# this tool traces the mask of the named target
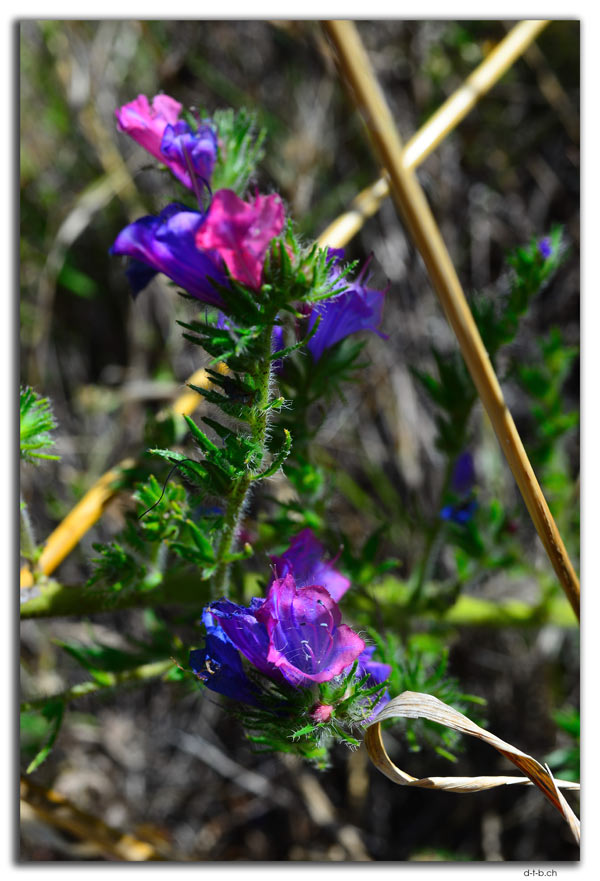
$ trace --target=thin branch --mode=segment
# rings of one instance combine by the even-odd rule
[[[42,708],[50,701],[59,700],[66,704],[85,696],[98,692],[117,688],[122,686],[145,682],[163,675],[170,671],[173,667],[173,661],[169,659],[146,664],[118,673],[103,672],[103,682],[92,680],[79,683],[60,693],[53,695],[38,697],[21,703],[20,708],[21,712]]]
[[[21,776],[20,799],[29,805],[42,820],[51,826],[63,830],[85,842],[92,842],[101,852],[110,858],[125,861],[162,861],[168,859],[182,859],[170,853],[161,853],[154,845],[108,825],[100,818],[83,811],[58,792],[33,783],[29,778]],[[161,843],[161,851],[167,851],[167,846]]]
[[[439,108],[405,145],[402,156],[403,166],[408,169],[413,169],[420,165],[473,108],[479,100],[493,87],[519,56],[525,52],[549,22],[542,20],[526,20],[516,24],[509,33],[482,62],[465,81]],[[323,232],[319,238],[320,245],[341,248],[361,229],[366,219],[376,214],[382,202],[390,193],[387,180],[382,177],[359,193],[352,202],[350,210],[337,217]]]
[[[537,531],[563,588],[578,618],[580,591],[577,576],[528,458],[475,323],[451,259],[422,189],[413,172],[406,168],[403,161],[403,148],[391,113],[354,24],[348,21],[328,21],[323,24],[337,51],[341,67],[352,88],[356,105],[364,119],[379,160],[387,171],[392,196],[423,259],[439,299],[457,339],[464,359],[523,497]]]

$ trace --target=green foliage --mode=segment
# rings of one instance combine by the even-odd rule
[[[543,467],[548,465],[553,453],[557,450],[558,442],[566,433],[578,424],[578,415],[575,411],[564,413],[563,385],[578,354],[578,348],[566,346],[560,328],[552,328],[547,338],[539,341],[540,363],[521,364],[517,362],[513,364],[513,374],[532,400],[531,414],[535,422],[534,442],[529,446],[529,454],[533,465]]]
[[[472,436],[471,419],[477,393],[460,354],[456,351],[445,355],[433,346],[432,353],[436,368],[436,375],[420,370],[412,370],[433,406],[436,429],[436,446],[448,458],[438,506],[428,528],[423,561],[412,599],[420,604],[425,594],[427,607],[455,600],[463,585],[502,568],[517,571],[523,564],[524,555],[514,536],[517,511],[506,510],[502,500],[479,494],[476,513],[464,523],[442,523],[438,512],[446,505],[459,506],[470,501],[458,497],[451,489],[451,477],[457,457],[470,445]],[[560,444],[567,432],[577,424],[577,414],[564,412],[563,386],[577,351],[565,345],[559,330],[553,329],[547,340],[540,342],[541,363],[521,363],[509,348],[504,357],[507,379],[514,379],[533,400],[531,412],[535,425],[534,438],[528,449],[534,467],[541,470],[553,510],[560,512],[572,491],[572,485],[565,473],[565,463]],[[518,248],[506,258],[510,268],[507,290],[500,296],[475,296],[471,304],[474,317],[492,362],[515,340],[521,322],[537,294],[547,285],[564,259],[566,252],[560,227],[554,227],[547,237],[532,240],[528,246]],[[426,587],[425,583],[435,569],[435,558],[445,540],[454,545],[458,580],[445,586]],[[544,257],[540,242],[552,252]]]
[[[243,108],[236,112],[229,108],[215,111],[212,118],[218,132],[219,143],[217,161],[213,172],[212,185],[213,190],[225,188],[234,190],[240,197],[244,195],[253,176],[257,165],[264,155],[263,146],[267,131],[263,128],[257,131],[256,116]]]
[[[553,719],[564,734],[572,742],[567,746],[559,747],[546,756],[545,760],[552,770],[555,776],[568,780],[575,781],[580,780],[580,712],[572,707],[566,707],[553,713]]]
[[[49,433],[56,428],[56,422],[53,416],[50,401],[40,396],[31,388],[20,388],[20,456],[22,460],[29,462],[36,462],[40,460],[59,460],[60,456],[49,454],[46,450],[56,443]]]
[[[360,746],[359,735],[364,731],[369,719],[386,689],[387,683],[367,687],[368,674],[359,680],[356,675],[356,661],[348,672],[318,685],[318,698],[312,690],[280,686],[250,668],[247,673],[261,691],[261,707],[246,706],[242,709],[233,708],[232,713],[239,718],[249,739],[259,752],[287,752],[308,759],[321,769],[329,767],[329,752],[334,743],[343,743],[353,748]],[[332,707],[330,718],[324,722],[315,721],[312,714],[318,704]]]
[[[305,494],[305,488],[311,495],[315,486],[322,484],[322,477],[311,460],[310,445],[315,438],[327,413],[327,406],[336,397],[343,398],[343,385],[357,380],[358,372],[365,362],[359,361],[365,342],[347,338],[324,351],[316,362],[311,355],[302,350],[286,357],[278,374],[278,387],[287,404],[273,428],[274,437],[281,443],[281,435],[287,429],[294,438],[290,457],[286,465],[286,474],[294,481],[301,475],[297,468],[304,468],[302,482],[294,485]]]
[[[547,284],[563,261],[565,254],[561,227],[554,227],[548,237],[551,243],[552,255],[545,259],[540,252],[539,239],[533,239],[528,247],[518,248],[506,258],[511,270],[508,293],[500,301],[494,296],[476,296],[472,298],[471,308],[484,344],[493,364],[502,347],[513,341],[517,333],[520,321],[527,311],[532,300]],[[435,418],[437,433],[436,446],[449,456],[457,456],[465,446],[468,435],[468,422],[477,397],[475,388],[461,356],[458,352],[444,354],[432,346],[432,354],[437,368],[437,377],[425,371],[412,370],[436,409]]]
[[[379,649],[382,659],[393,667],[389,682],[390,694],[397,695],[405,691],[421,692],[432,695],[468,716],[478,724],[483,725],[484,721],[473,712],[473,704],[481,706],[487,703],[482,697],[463,693],[457,679],[448,675],[448,651],[441,638],[433,634],[416,633],[403,642],[392,632],[383,637],[371,630],[371,634]],[[455,760],[455,753],[461,749],[461,738],[459,733],[451,729],[447,729],[422,719],[404,720],[404,734],[410,750],[416,752],[421,750],[422,744],[427,743],[441,756],[451,761]]]
[[[21,712],[20,721],[20,728],[22,748],[25,756],[33,755],[26,769],[26,773],[30,774],[34,771],[46,760],[54,745],[62,724],[64,712],[64,702],[60,699],[49,699],[40,709]]]
[[[457,351],[445,356],[433,346],[432,353],[437,367],[438,377],[413,368],[413,375],[418,379],[432,401],[436,405],[435,422],[437,431],[436,446],[450,457],[456,457],[463,449],[466,443],[469,418],[477,397],[473,383],[461,356]]]
[[[341,559],[345,570],[351,578],[352,584],[357,588],[367,588],[385,575],[399,566],[400,561],[395,558],[379,560],[380,548],[387,531],[387,526],[383,523],[369,535],[362,546],[353,551],[352,543],[349,537],[342,535],[342,548]]]
[[[179,638],[170,631],[166,624],[153,609],[147,609],[145,613],[144,623],[147,634],[146,639],[137,639],[128,634],[124,634],[123,638],[131,648],[126,650],[105,644],[93,636],[93,628],[89,628],[92,639],[90,645],[74,641],[54,640],[65,651],[101,685],[111,685],[114,681],[109,674],[119,674],[133,671],[161,660],[173,658],[187,661],[187,653]]]
[[[330,272],[336,257],[329,257],[329,248],[319,248],[316,243],[308,248],[302,245],[294,230],[292,222],[288,219],[282,234],[278,239],[274,239],[266,256],[264,267],[264,282],[261,292],[261,303],[266,294],[266,302],[274,305],[278,309],[287,309],[294,314],[296,304],[321,302],[344,291],[343,280],[356,266],[356,262],[337,267],[335,273]]]
[[[137,485],[135,497],[138,503],[138,518],[130,517],[119,541],[93,546],[101,555],[91,561],[96,565],[88,584],[106,583],[114,593],[124,589],[149,591],[161,584],[166,570],[172,571],[184,563],[192,563],[199,567],[199,580],[208,578],[214,569],[215,559],[212,538],[221,518],[219,512],[214,510],[201,511],[194,517],[193,498],[189,498],[183,487],[167,483],[163,489],[152,474],[147,483]],[[197,466],[192,462],[185,462],[180,466],[187,469],[191,475],[197,476]],[[168,451],[164,454],[172,461],[179,455]]]

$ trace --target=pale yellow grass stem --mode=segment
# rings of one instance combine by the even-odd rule
[[[443,104],[405,145],[402,156],[403,166],[408,169],[415,168],[425,160],[448,134],[456,127],[475,105],[496,83],[515,61],[532,43],[549,22],[542,20],[526,20],[516,24],[508,34],[482,62],[465,81]],[[350,210],[340,215],[325,229],[319,238],[320,245],[341,248],[361,229],[366,219],[376,214],[382,202],[389,194],[388,181],[383,177],[359,193],[352,202]]]
[[[50,535],[47,540],[36,566],[40,573],[47,576],[53,572],[100,517],[107,503],[114,494],[113,486],[123,469],[132,467],[135,461],[127,459],[101,476]],[[182,415],[190,415],[196,407],[200,396],[195,392],[188,390],[179,396],[172,408],[175,413]],[[203,388],[209,385],[209,378],[205,370],[201,369],[193,374],[188,381]],[[20,573],[20,588],[30,587],[34,581],[30,565],[24,565]]]
[[[162,847],[157,848],[154,844],[110,826],[100,818],[83,811],[58,792],[35,783],[25,776],[21,776],[20,793],[24,829],[32,818],[27,807],[44,822],[75,837],[104,856],[114,860],[139,862],[146,861],[162,861],[170,858],[162,853],[168,850],[166,842],[161,842]]]
[[[451,259],[421,187],[412,171],[404,166],[403,147],[393,119],[355,25],[349,21],[327,21],[324,27],[336,49],[341,67],[352,89],[356,106],[364,119],[379,161],[387,172],[391,194],[424,261],[439,299],[457,338],[461,351],[541,540],[564,590],[575,612],[579,618],[579,581],[525,451],[469,307]]]
[[[461,713],[432,695],[407,691],[391,700],[375,717],[366,732],[364,741],[369,757],[378,770],[395,783],[399,785],[465,794],[478,792],[504,785],[535,785],[566,820],[577,843],[580,841],[580,825],[578,819],[562,794],[561,789],[580,790],[579,783],[554,778],[547,765],[543,766],[536,759],[474,723]],[[501,775],[469,777],[465,776],[415,778],[395,765],[386,752],[380,729],[380,723],[393,718],[412,719],[423,718],[481,740],[494,748],[519,768],[526,777]]]

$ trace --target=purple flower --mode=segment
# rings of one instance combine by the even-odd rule
[[[229,647],[240,653],[261,673],[282,685],[290,685],[296,688],[310,688],[313,684],[329,681],[341,673],[357,659],[365,647],[364,641],[346,625],[341,623],[341,612],[327,590],[320,586],[297,588],[293,576],[289,574],[271,585],[266,599],[254,598],[248,607],[240,606],[226,599],[213,602],[207,609],[209,633],[220,639],[224,636]],[[216,680],[209,670],[202,676],[208,687],[225,694],[224,687],[243,692],[238,655],[230,678],[220,671],[221,678]],[[209,647],[207,638],[207,646],[197,655],[193,652],[196,669],[201,669],[208,654],[216,652],[214,641]],[[223,662],[224,651],[219,644],[216,661]]]
[[[217,156],[217,136],[215,130],[207,123],[201,123],[195,133],[185,121],[180,121],[172,125],[167,125],[164,132],[161,143],[161,151],[162,155],[173,172],[184,185],[191,189],[195,189],[195,181],[199,179],[209,186]]]
[[[145,95],[139,95],[135,100],[117,109],[116,113],[119,129],[126,133],[163,164],[167,165],[175,176],[187,187],[191,189],[196,188],[191,172],[201,178],[208,184],[217,158],[217,136],[211,125],[206,122],[200,124],[197,131],[193,132],[189,125],[179,118],[183,106],[174,99],[166,95],[155,96],[150,103]]]
[[[358,659],[357,677],[361,678],[368,674],[369,678],[366,685],[370,686],[383,683],[391,674],[391,666],[382,662],[373,661],[372,657],[375,651],[375,646],[368,646],[363,650]]]
[[[332,563],[323,559],[324,547],[314,535],[311,529],[306,528],[294,537],[288,549],[280,556],[271,556],[271,560],[274,566],[275,577],[282,580],[290,571],[293,575],[297,587],[316,585],[323,586],[337,603],[350,586],[350,580],[335,569]]]
[[[475,473],[473,457],[469,451],[461,453],[456,462],[453,471],[451,483],[452,490],[460,495],[467,495],[472,489],[475,482]]]
[[[266,627],[269,637],[269,651],[267,657],[291,684],[297,687],[307,686],[312,682],[319,683],[328,681],[338,675],[357,658],[365,648],[365,642],[346,625],[341,623],[341,613],[337,604],[325,588],[318,586],[297,588],[292,575],[288,574],[284,578],[273,583],[264,604],[257,612],[257,617]]]
[[[282,350],[285,348],[283,328],[280,324],[273,327],[272,342],[272,352],[274,353]],[[272,362],[273,369],[277,374],[281,374],[283,369],[283,358],[278,358]]]
[[[551,241],[549,237],[543,237],[538,243],[538,250],[540,254],[544,259],[548,259],[553,253],[553,249]]]
[[[322,318],[314,335],[309,341],[307,345],[315,361],[319,360],[325,350],[351,334],[363,330],[373,331],[385,339],[385,335],[377,329],[381,322],[384,299],[386,291],[378,291],[367,287],[363,281],[368,265],[368,260],[356,280],[350,284],[346,278],[340,280],[340,290],[347,285],[346,290],[318,304],[313,305],[309,317],[308,332],[314,327],[318,317]],[[335,258],[328,279],[333,282],[340,274],[339,264],[344,252],[339,249],[329,249],[329,256]]]
[[[278,196],[257,196],[253,203],[245,203],[229,190],[220,190],[215,193],[207,212],[193,211],[177,203],[170,204],[158,217],[150,216],[142,217],[121,231],[111,249],[111,253],[130,256],[137,262],[127,271],[134,294],[139,293],[157,272],[162,272],[192,296],[210,305],[225,307],[222,299],[213,287],[212,280],[225,287],[228,283],[226,270],[239,282],[255,289],[260,287],[265,256],[270,241],[280,233],[283,227],[283,206]]]
[[[135,261],[128,271],[128,276],[134,295],[144,288],[156,273],[162,272],[191,295],[208,304],[220,307],[224,305],[211,283],[210,278],[224,285],[228,283],[218,251],[198,250],[195,240],[197,231],[205,221],[205,215],[200,212],[193,211],[177,203],[172,203],[164,209],[158,217],[152,216],[142,217],[122,230],[111,248],[111,253],[130,256]]]
[[[458,498],[456,502],[444,506],[440,512],[440,517],[445,520],[453,522],[462,527],[471,520],[477,508],[477,502],[473,497],[472,492],[475,482],[475,473],[472,455],[466,450],[458,458],[454,467],[451,482],[451,489]]]
[[[259,691],[245,674],[239,654],[220,626],[214,623],[213,615],[205,611],[203,618],[207,631],[205,646],[190,653],[190,668],[206,685],[209,689],[240,702],[252,705],[259,705]]]
[[[211,603],[207,610],[219,624],[230,643],[261,673],[282,683],[286,680],[267,659],[269,651],[269,635],[263,623],[258,620],[257,614],[265,603],[263,598],[253,598],[249,607],[243,607],[227,599],[222,599]]]
[[[467,524],[473,517],[478,506],[476,500],[472,499],[463,501],[457,504],[444,506],[440,512],[440,517],[445,520],[453,522],[461,527]]]

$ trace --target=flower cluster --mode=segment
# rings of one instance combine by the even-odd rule
[[[192,210],[177,202],[171,203],[157,216],[144,216],[122,230],[111,248],[111,253],[133,258],[127,273],[134,295],[140,292],[158,272],[165,274],[188,294],[209,305],[223,308],[224,304],[217,287],[228,285],[228,276],[254,290],[261,287],[264,260],[270,242],[282,232],[284,221],[284,209],[279,195],[257,196],[247,203],[229,189],[218,190],[212,197],[206,211],[201,206],[202,188],[210,189],[210,183],[218,153],[218,136],[210,121],[201,121],[195,132],[186,121],[178,119],[183,105],[166,95],[156,96],[151,103],[141,94],[136,100],[120,108],[116,114],[119,127],[169,168],[178,180],[198,195],[198,210]]]
[[[190,652],[190,666],[194,673],[212,690],[249,706],[268,708],[285,720],[285,703],[271,707],[269,684],[275,685],[278,694],[302,694],[306,719],[316,726],[332,723],[352,725],[367,722],[389,699],[383,684],[391,672],[390,666],[373,660],[374,646],[367,647],[363,639],[341,620],[341,613],[336,600],[349,588],[349,581],[322,557],[323,547],[308,528],[298,535],[283,556],[273,558],[274,576],[265,598],[254,598],[246,608],[226,599],[215,601],[205,609],[203,620],[207,633],[204,647]]]
[[[242,189],[212,188],[212,181],[235,181],[237,135],[231,135],[236,121],[194,120],[175,99],[161,94],[150,101],[142,95],[117,111],[118,126],[164,165],[196,198],[196,207],[172,201],[159,215],[141,217],[120,231],[110,251],[130,258],[126,273],[135,296],[160,272],[188,295],[219,313],[185,323],[186,337],[234,371],[234,378],[210,370],[212,387],[201,392],[227,415],[245,421],[252,431],[237,436],[217,421],[206,420],[224,442],[216,445],[189,419],[188,424],[204,456],[198,480],[206,496],[224,495],[233,522],[245,482],[273,474],[291,451],[292,436],[287,429],[280,450],[269,446],[271,463],[257,475],[253,463],[262,461],[269,422],[271,363],[303,345],[315,362],[347,336],[364,329],[378,333],[385,293],[367,287],[367,264],[354,280],[349,280],[342,263],[344,251],[302,247],[284,217],[284,207],[279,195],[244,196]],[[356,743],[349,732],[354,726],[364,726],[389,698],[384,684],[392,668],[373,659],[375,649],[343,621],[338,603],[350,585],[309,529],[297,534],[284,554],[272,557],[272,578],[265,597],[255,597],[247,607],[224,597],[209,604],[201,615],[206,634],[203,647],[190,652],[189,666],[207,688],[231,699],[242,711],[247,734],[274,749],[286,749],[300,737],[300,754],[323,758],[324,740],[334,738]],[[202,563],[210,562],[219,592],[226,590],[226,579],[218,580],[230,556],[222,541],[215,550],[204,537]],[[297,345],[284,346],[282,320],[286,311],[296,316]],[[170,458],[170,451],[156,450],[156,454]]]
[[[225,305],[215,285],[228,285],[227,272],[237,281],[255,290],[260,287],[265,256],[270,241],[282,232],[284,220],[283,204],[278,196],[256,196],[252,202],[246,203],[230,190],[219,190],[214,195],[207,211],[193,211],[178,203],[171,203],[159,215],[142,217],[122,230],[112,247],[111,252],[131,257],[134,261],[127,273],[134,294],[139,293],[158,272],[162,272],[190,295],[207,304],[223,309]]]
[[[187,122],[180,119],[182,105],[174,99],[166,95],[155,96],[150,103],[145,95],[139,95],[135,100],[117,109],[116,114],[119,129],[128,135],[168,168],[187,188],[195,190],[199,180],[208,186],[217,158],[217,134],[210,121],[202,121],[194,132]]]
[[[284,207],[279,195],[258,195],[246,202],[231,189],[221,189],[212,194],[206,209],[202,205],[202,193],[210,190],[211,179],[221,146],[218,132],[210,120],[199,121],[195,129],[181,117],[183,105],[167,95],[158,95],[150,101],[142,94],[116,111],[118,127],[169,168],[178,180],[197,195],[198,210],[173,201],[157,216],[151,215],[140,218],[122,230],[111,248],[111,254],[127,256],[130,260],[126,273],[134,296],[144,289],[157,273],[163,273],[187,294],[210,306],[227,310],[221,293],[231,279],[257,293],[263,284],[265,257],[272,241],[281,235],[284,225]],[[329,285],[333,284],[333,297],[317,304],[306,304],[308,349],[316,362],[325,351],[351,334],[364,330],[379,332],[385,292],[367,288],[366,265],[354,282],[342,277],[343,250],[329,248]],[[310,334],[318,320],[316,331]]]

